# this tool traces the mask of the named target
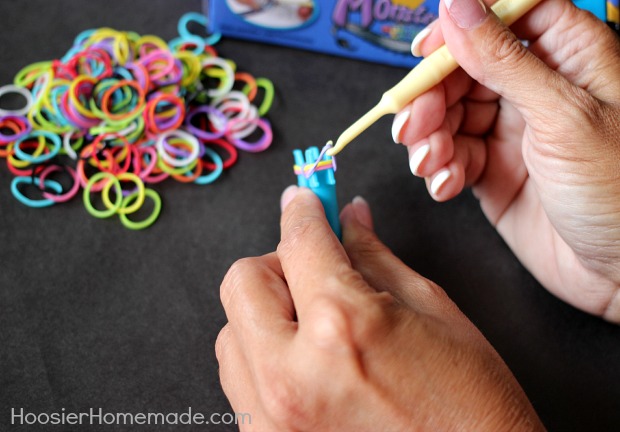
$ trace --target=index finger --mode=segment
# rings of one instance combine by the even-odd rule
[[[330,227],[325,215],[321,202],[313,192],[306,188],[299,188],[294,199],[284,208],[281,220],[281,240],[277,250],[284,274],[292,296],[298,316],[302,317],[314,298],[324,296],[345,295],[342,284],[334,283],[336,281],[356,273],[352,268],[348,257],[340,242]]]

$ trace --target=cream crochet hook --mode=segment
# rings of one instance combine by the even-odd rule
[[[398,83],[393,87],[384,93],[378,104],[354,123],[339,136],[334,147],[326,153],[331,156],[338,154],[345,146],[384,115],[397,113],[410,102],[417,97],[439,83],[459,66],[445,45],[443,45],[423,60]],[[509,26],[542,0],[499,0],[491,8],[494,12],[505,24]]]

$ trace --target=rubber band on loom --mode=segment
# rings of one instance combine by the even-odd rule
[[[334,156],[331,156],[331,160],[321,160],[325,154],[329,149],[333,148],[333,142],[329,141],[323,148],[320,153],[316,161],[312,164],[305,165],[303,168],[297,165],[294,165],[294,171],[297,176],[303,174],[306,179],[308,179],[317,171],[325,170],[333,168],[334,173],[337,169],[336,160]]]

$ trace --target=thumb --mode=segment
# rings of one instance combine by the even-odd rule
[[[574,86],[558,73],[553,70],[526,48],[510,30],[481,0],[445,0],[440,8],[440,22],[443,35],[449,50],[463,69],[473,78],[481,84],[510,101],[521,113],[527,121],[538,120],[550,121],[552,117],[557,118],[557,111],[553,110],[566,104],[566,95]]]
[[[373,229],[370,209],[366,201],[360,197],[356,197],[353,201],[344,208],[341,214],[341,220],[343,228],[343,245],[354,269],[359,272],[367,283],[378,291],[387,291],[400,301],[415,311],[432,315],[452,316],[447,311],[454,313],[456,307],[441,288],[431,281],[423,277],[407,266],[392,253],[377,237]]]

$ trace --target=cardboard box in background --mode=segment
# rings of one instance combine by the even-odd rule
[[[225,36],[287,46],[380,63],[411,68],[420,61],[410,54],[410,44],[416,34],[437,18],[439,0],[204,0],[204,6],[211,32],[220,32]],[[575,0],[577,6],[589,10],[603,21],[617,20],[617,0]]]

